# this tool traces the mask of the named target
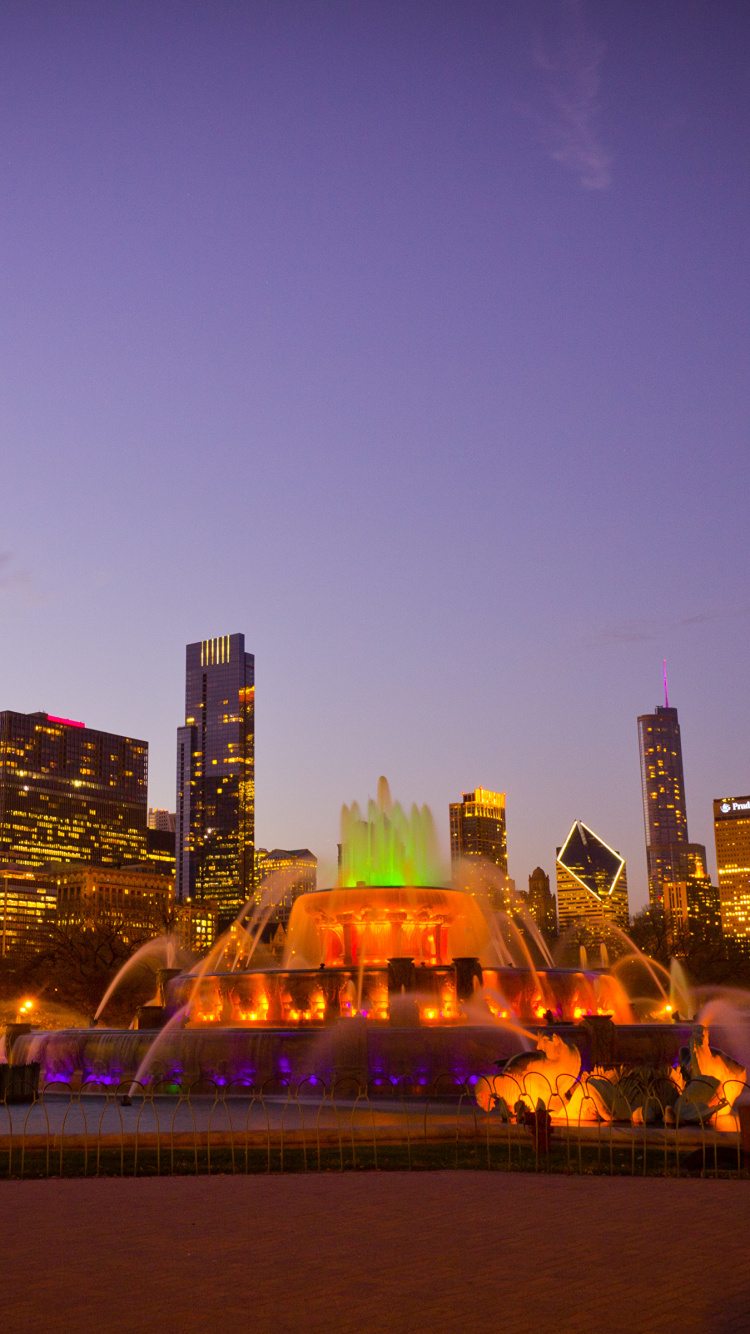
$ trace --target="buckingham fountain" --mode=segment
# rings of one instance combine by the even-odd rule
[[[554,1113],[569,1115],[580,1100],[601,1119],[617,1114],[607,1086],[597,1091],[596,1070],[641,1067],[674,1071],[673,1105],[692,1077],[709,1080],[708,1102],[730,1104],[723,1083],[743,1084],[744,1066],[714,1050],[691,1022],[692,997],[678,966],[669,975],[628,944],[616,964],[590,968],[581,949],[577,967],[556,966],[532,919],[521,906],[503,912],[499,887],[493,895],[492,868],[466,866],[459,887],[445,887],[430,809],[413,807],[408,815],[392,798],[383,778],[365,813],[355,804],[342,810],[340,868],[336,887],[299,896],[293,905],[281,964],[262,961],[261,931],[289,884],[283,872],[270,880],[203,960],[185,970],[162,968],[155,1003],[141,1008],[136,1026],[126,1030],[97,1027],[19,1034],[13,1043],[13,1063],[39,1063],[41,1084],[124,1085],[169,1089],[206,1084],[242,1089],[349,1077],[372,1091],[397,1086],[402,1094],[417,1094],[436,1083],[475,1086],[481,1103],[512,1106],[519,1088],[535,1088],[530,1107],[541,1097]],[[550,1090],[567,1087],[566,1101]]]

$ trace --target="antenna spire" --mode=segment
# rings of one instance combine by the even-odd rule
[[[667,677],[666,660],[663,660],[664,693],[665,697],[665,707],[669,708],[668,696]]]

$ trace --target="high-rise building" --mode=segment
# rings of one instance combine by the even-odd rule
[[[507,874],[507,849],[505,803],[505,794],[479,788],[462,794],[462,802],[450,804],[450,827],[451,859],[454,870],[460,859],[482,857],[497,866],[503,873]]]
[[[254,656],[246,652],[242,633],[190,644],[186,650],[186,724],[177,730],[176,886],[178,902],[212,899],[217,902],[221,925],[231,919],[254,890]]]
[[[276,848],[270,851],[258,848],[255,855],[256,894],[260,893],[275,872],[286,872],[279,886],[279,892],[270,919],[286,928],[293,904],[301,894],[315,891],[317,887],[317,858],[308,848],[289,850]]]
[[[461,864],[482,859],[498,870],[480,876],[483,893],[487,894],[489,907],[511,913],[518,907],[514,882],[508,877],[505,802],[505,794],[478,788],[470,792],[463,792],[461,803],[450,803],[450,829],[451,861],[454,880],[465,879],[465,868],[461,871]]]
[[[549,940],[555,936],[557,928],[557,917],[555,896],[550,889],[550,879],[541,867],[536,867],[529,877],[528,906],[531,915],[545,938]]]
[[[0,713],[0,857],[33,867],[53,861],[89,863],[99,865],[140,860],[146,849],[148,746],[147,742],[86,728],[84,724],[38,712],[30,715],[8,711]]]
[[[750,795],[715,799],[713,803],[714,821],[722,926],[725,937],[743,942],[750,948]]]
[[[556,863],[557,883],[557,911],[559,928],[562,933],[577,920],[584,919],[593,926],[595,922],[611,921],[625,930],[629,923],[629,912],[625,860],[581,821],[575,821],[562,847],[557,849]]]
[[[702,906],[709,917],[702,923],[699,931],[711,933],[715,916],[715,896],[706,873],[706,846],[689,841],[680,730],[677,709],[668,705],[665,674],[665,705],[656,707],[654,714],[639,716],[638,721],[639,745],[650,903],[671,910],[665,899],[665,884],[671,885],[671,906],[693,932],[697,931]]]
[[[668,706],[668,700],[664,706],[657,706],[654,714],[638,716],[638,732],[650,899],[652,906],[662,904],[664,880],[673,882],[687,878],[681,874],[684,851],[688,843],[688,836],[681,740],[677,709]]]

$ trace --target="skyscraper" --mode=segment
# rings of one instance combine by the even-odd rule
[[[185,724],[177,732],[176,895],[179,902],[210,899],[217,901],[222,922],[231,918],[253,892],[254,876],[254,656],[246,652],[242,633],[190,644],[186,649],[186,699]]]
[[[484,857],[507,874],[507,849],[505,807],[505,794],[479,788],[462,794],[462,802],[450,804],[450,825],[451,859],[454,870],[460,858]]]
[[[550,878],[541,867],[536,867],[529,877],[528,908],[537,925],[547,939],[551,939],[556,935],[557,919],[555,896],[550,889]]]
[[[498,869],[495,873],[480,873],[480,882],[493,910],[513,911],[516,906],[515,884],[507,875],[507,849],[505,811],[505,794],[479,788],[462,794],[462,802],[450,804],[450,827],[451,861],[454,880],[461,880],[460,863],[483,859]]]
[[[38,712],[30,714],[0,712],[0,858],[34,867],[50,862],[83,862],[99,865],[141,860],[146,850],[148,747],[147,742],[86,728],[83,723]]]
[[[557,905],[559,928],[562,933],[578,919],[601,922],[609,920],[626,930],[629,922],[629,914],[625,862],[623,858],[582,822],[575,821],[563,846],[557,849],[556,863],[558,899]]]
[[[713,805],[722,926],[725,936],[741,941],[750,947],[750,795],[715,799]]]
[[[665,706],[657,706],[653,714],[638,716],[638,731],[650,901],[652,906],[663,905],[665,881],[673,884],[690,881],[705,875],[706,853],[704,845],[689,843],[680,730],[676,708],[669,706],[665,677]]]

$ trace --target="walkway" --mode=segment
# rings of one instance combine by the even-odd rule
[[[448,1172],[148,1179],[91,1179],[0,1182],[0,1231],[3,1238],[2,1323],[16,1334],[76,1331],[181,1334],[252,1330],[253,1334],[454,1334],[579,1334],[588,1330],[613,1334],[743,1334],[750,1330],[750,1182],[725,1180],[614,1179]]]

